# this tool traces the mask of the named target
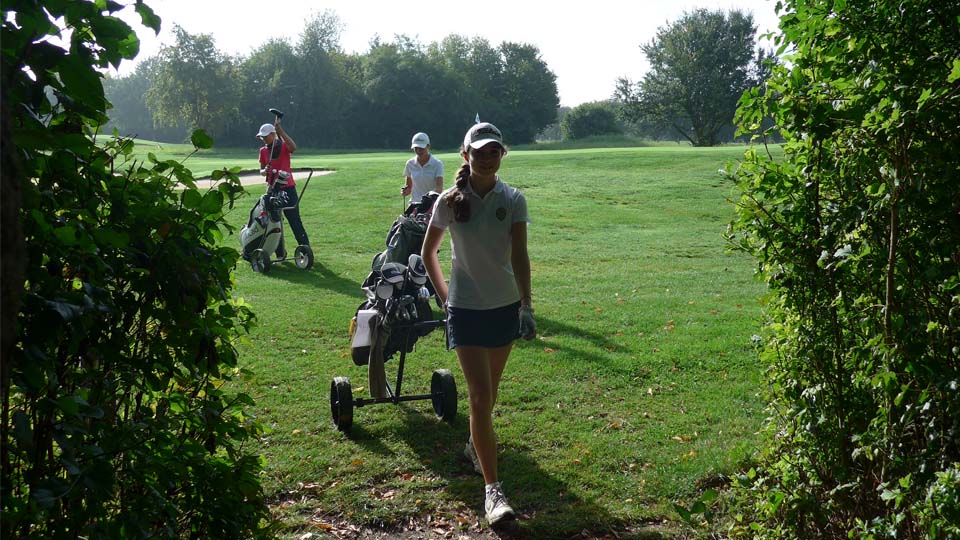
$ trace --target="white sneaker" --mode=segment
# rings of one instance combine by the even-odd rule
[[[500,482],[496,482],[486,487],[485,492],[485,506],[486,518],[490,526],[494,526],[498,524],[516,519],[516,513],[509,504],[502,490]]]
[[[474,469],[477,473],[482,475],[482,469],[473,444],[472,441],[472,436],[467,442],[464,451],[464,455],[472,464]]]

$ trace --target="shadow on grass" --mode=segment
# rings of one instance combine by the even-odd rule
[[[609,353],[626,354],[634,354],[638,351],[621,343],[604,334],[585,330],[580,326],[542,317],[537,317],[537,325],[538,339],[532,342],[519,339],[514,342],[514,347],[519,350],[529,347],[543,348],[542,337],[549,342],[552,338],[563,336],[575,338],[579,342],[584,342],[589,347],[578,347],[566,344],[561,348],[574,359],[573,364],[582,365],[585,361],[610,366]]]
[[[623,523],[611,516],[600,504],[574,495],[563,477],[544,471],[530,454],[530,448],[521,441],[500,441],[499,460],[499,474],[510,502],[520,515],[518,521],[489,532],[496,538],[529,540],[559,538],[618,538],[626,540],[659,540],[668,538],[655,528],[635,523]],[[403,412],[401,437],[431,472],[447,481],[447,491],[451,497],[473,512],[479,521],[484,517],[483,499],[484,481],[462,454],[469,430],[467,411],[461,410],[452,426],[435,419],[429,400],[400,404]],[[392,453],[373,434],[354,425],[350,438],[356,443],[371,451],[386,455]],[[460,408],[465,408],[465,400],[461,399]]]
[[[265,279],[281,280],[291,283],[310,286],[350,296],[356,296],[359,303],[362,299],[362,291],[358,282],[341,277],[327,268],[321,262],[316,262],[311,269],[299,269],[292,260],[278,263],[274,263],[268,272],[259,276]],[[247,265],[247,270],[252,272],[247,263],[242,263]]]

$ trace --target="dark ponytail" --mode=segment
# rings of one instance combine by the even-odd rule
[[[464,162],[459,169],[456,175],[455,188],[449,191],[446,197],[446,203],[448,207],[452,208],[455,221],[460,222],[467,222],[470,218],[470,205],[469,200],[464,190],[466,189],[469,181],[470,173],[469,163]]]

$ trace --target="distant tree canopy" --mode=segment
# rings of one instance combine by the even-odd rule
[[[114,108],[110,111],[111,125],[125,135],[169,140],[171,126],[178,128],[176,140],[184,139],[193,129],[203,128],[222,144],[250,144],[256,126],[273,118],[266,110],[273,106],[285,112],[285,125],[301,146],[333,148],[389,148],[406,146],[412,133],[426,130],[440,148],[455,148],[476,115],[501,126],[511,144],[529,143],[547,126],[555,122],[559,100],[555,76],[533,45],[505,42],[495,47],[484,39],[450,35],[442,41],[425,46],[406,36],[397,36],[393,42],[372,41],[366,54],[346,54],[339,45],[342,23],[329,9],[307,21],[295,45],[273,38],[245,57],[233,58],[218,51],[212,34],[193,35],[176,26],[176,44],[143,61],[133,74],[106,81],[105,91]]]
[[[576,107],[566,114],[560,124],[561,133],[564,140],[579,139],[591,136],[617,134],[624,132],[617,119],[615,106],[606,102],[596,102],[594,103],[586,103]]]
[[[762,83],[764,61],[773,55],[756,51],[755,32],[752,15],[733,10],[727,13],[698,9],[684,14],[680,19],[660,29],[652,41],[641,46],[651,65],[643,79],[635,84],[627,79],[619,79],[614,98],[622,104],[624,118],[637,124],[644,124],[658,131],[672,130],[696,146],[712,146],[733,135],[733,119],[737,103],[744,91]]]

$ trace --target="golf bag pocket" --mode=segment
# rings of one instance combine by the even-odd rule
[[[378,311],[374,309],[359,309],[351,322],[351,353],[353,361],[357,365],[364,365],[368,362],[370,347],[372,344],[372,338],[371,325]]]
[[[361,347],[369,347],[372,341],[370,328],[372,318],[377,314],[377,310],[373,309],[358,310],[355,318],[356,320],[355,330],[353,334],[351,346],[354,348]]]

